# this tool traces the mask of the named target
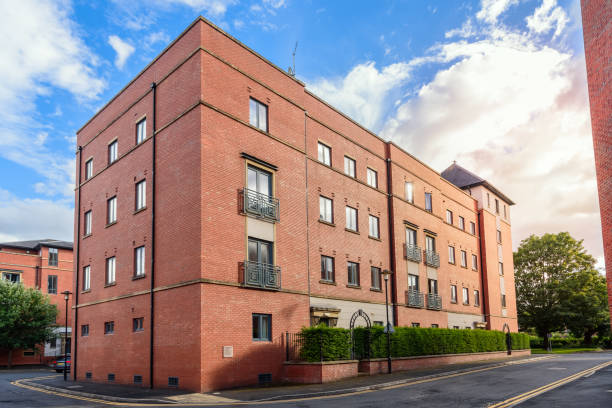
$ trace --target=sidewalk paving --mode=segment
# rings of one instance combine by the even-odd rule
[[[64,382],[62,375],[50,375],[44,378],[28,379],[20,380],[23,384],[55,391],[65,392],[70,394],[118,402],[157,403],[185,403],[204,404],[242,402],[268,401],[304,398],[347,393],[380,388],[388,386],[479,369],[513,364],[526,360],[539,360],[554,357],[552,356],[524,356],[519,357],[449,365],[432,368],[397,372],[370,376],[365,375],[324,384],[292,385],[281,385],[262,387],[239,388],[210,393],[193,393],[188,391],[172,389],[153,389],[125,385],[79,381],[70,381]]]

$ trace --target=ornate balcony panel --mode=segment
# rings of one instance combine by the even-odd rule
[[[424,294],[421,292],[414,290],[409,290],[407,291],[406,292],[406,303],[408,307],[423,308],[424,306]]]
[[[421,248],[417,246],[413,245],[405,244],[405,249],[404,247],[405,255],[405,259],[419,263],[422,261],[422,255]]]
[[[433,251],[429,251],[425,250],[424,253],[424,260],[426,265],[431,267],[438,268],[440,267],[440,259],[439,254]]]
[[[262,263],[245,261],[242,266],[243,268],[243,285],[249,287],[255,287],[269,289],[280,289],[281,285],[281,268],[278,266]]]
[[[441,296],[440,296],[436,294],[427,294],[427,309],[434,310],[441,310],[442,308],[442,301]]]
[[[267,220],[275,222],[275,221],[279,221],[279,199],[244,188],[242,192],[243,201],[242,206],[242,210],[246,213],[261,217]]]

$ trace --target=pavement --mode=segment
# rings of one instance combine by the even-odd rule
[[[172,404],[180,403],[211,404],[289,400],[340,395],[379,389],[441,377],[452,377],[460,374],[517,364],[522,364],[554,358],[550,355],[507,358],[468,363],[448,365],[425,369],[396,372],[369,376],[365,375],[324,384],[290,385],[239,388],[210,393],[195,393],[174,389],[154,389],[124,385],[70,380],[64,382],[62,374],[52,374],[31,378],[27,378],[15,381],[18,385],[93,399],[124,403]]]

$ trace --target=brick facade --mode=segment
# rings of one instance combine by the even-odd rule
[[[135,375],[143,386],[166,387],[178,377],[178,387],[202,391],[256,383],[262,378],[282,379],[285,354],[284,335],[323,317],[344,326],[358,309],[363,309],[373,322],[384,322],[384,281],[372,282],[372,268],[395,271],[390,280],[391,320],[397,324],[447,327],[460,319],[473,328],[494,313],[483,310],[488,294],[480,269],[471,267],[471,254],[476,255],[480,265],[482,232],[469,233],[470,221],[478,225],[478,201],[396,146],[377,137],[306,90],[302,84],[207,21],[199,18],[78,132],[77,210],[79,253],[75,256],[76,332],[88,324],[89,336],[78,336],[73,348],[74,378],[106,381],[114,373],[114,382],[133,384]],[[245,206],[243,189],[249,185],[248,168],[268,174],[272,196],[279,200],[278,219],[252,215]],[[416,228],[419,251],[425,248],[425,234],[435,237],[441,265],[432,268],[404,257],[407,224]],[[408,273],[418,275],[420,293],[427,292],[428,279],[437,279],[440,311],[407,305]],[[267,257],[280,271],[280,279],[253,287],[248,248],[272,248],[250,254]],[[267,105],[266,130],[250,123],[250,100]],[[271,318],[270,335],[266,341],[253,340],[253,320]],[[505,321],[516,331],[515,297],[509,295],[507,315],[488,325],[499,330]],[[320,196],[332,200],[333,217],[327,223],[320,219]],[[145,246],[144,276],[135,276],[135,249]],[[321,256],[333,257],[334,279],[322,279]],[[136,210],[137,183],[146,179],[146,208]],[[117,222],[107,224],[107,199],[117,196]],[[106,262],[113,256],[116,263],[115,282],[106,282]],[[319,142],[331,149],[329,166],[318,160]],[[147,138],[137,145],[137,124],[146,117]],[[108,164],[108,144],[118,141],[118,161]],[[357,210],[357,228],[347,228],[347,206]],[[91,288],[83,291],[82,274],[85,266],[91,267]],[[414,202],[407,201],[404,192],[406,180],[414,181]],[[92,210],[92,233],[84,237],[85,212]],[[358,264],[358,279],[349,284],[348,262]],[[345,174],[345,155],[355,162],[355,177]],[[459,287],[459,302],[449,302],[450,283]],[[433,211],[425,211],[425,191],[433,193]],[[447,262],[448,245],[456,249],[456,263]],[[444,221],[447,208],[457,215],[452,226]],[[86,162],[93,158],[93,176],[86,180]],[[469,289],[470,301],[464,304],[460,297],[464,287]],[[467,268],[460,265],[461,251],[467,251]],[[142,319],[143,329],[134,331],[134,319]],[[465,231],[458,227],[459,215],[465,218]],[[370,231],[370,223],[378,219],[378,231]],[[114,331],[105,333],[105,323],[112,322]],[[266,268],[265,278],[277,276]],[[475,289],[481,302],[472,301]],[[507,285],[515,287],[510,274]]]

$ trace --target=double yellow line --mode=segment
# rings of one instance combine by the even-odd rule
[[[526,400],[576,380],[581,377],[592,374],[599,370],[612,364],[612,360],[574,374],[551,383],[516,396],[488,407],[491,408],[501,408],[510,407],[520,403]]]

